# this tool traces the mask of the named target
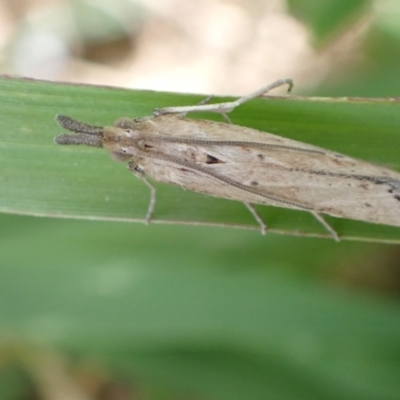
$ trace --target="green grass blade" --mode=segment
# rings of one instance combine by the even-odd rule
[[[129,221],[144,221],[149,199],[148,189],[119,164],[110,161],[106,152],[88,148],[62,147],[54,145],[53,138],[62,131],[53,120],[58,112],[95,125],[108,125],[121,116],[137,117],[149,115],[155,107],[196,104],[203,96],[128,90],[106,87],[65,84],[6,77],[0,77],[0,103],[1,107],[0,130],[0,183],[1,187],[0,212],[57,217]],[[323,147],[372,162],[400,171],[400,101],[393,99],[370,99],[292,98],[279,97],[256,100],[244,105],[230,115],[233,123],[255,128]],[[159,193],[153,222],[219,225],[258,229],[247,210],[239,203],[198,194],[169,185],[157,184]],[[258,211],[268,223],[271,232],[276,232],[315,236],[329,236],[318,223],[306,212],[258,206]],[[384,226],[327,217],[328,221],[342,238],[396,243],[400,242],[400,228]],[[214,115],[200,116],[212,119],[219,119]]]

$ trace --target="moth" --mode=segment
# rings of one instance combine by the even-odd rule
[[[215,104],[206,104],[209,98],[197,105],[156,109],[151,117],[131,118],[120,118],[112,126],[104,127],[90,125],[62,115],[57,115],[56,120],[60,126],[75,133],[58,135],[54,140],[61,145],[84,145],[107,149],[115,160],[127,162],[129,170],[136,176],[143,180],[150,190],[150,200],[145,222],[150,222],[155,207],[156,189],[146,177],[209,195],[243,202],[258,222],[262,233],[266,232],[266,225],[254,208],[253,203],[308,211],[321,223],[335,240],[339,242],[339,237],[335,230],[323,219],[322,214],[380,224],[400,226],[400,173],[318,147],[257,130],[231,124],[227,114],[241,104],[263,95],[272,89],[287,84],[290,90],[293,84],[291,79],[281,79],[235,101]],[[222,114],[227,122],[217,122],[184,118],[188,112],[207,111]]]

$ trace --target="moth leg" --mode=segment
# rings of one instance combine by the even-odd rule
[[[266,225],[260,216],[252,205],[252,204],[246,202],[242,203],[244,204],[253,216],[259,225],[260,226],[261,234],[265,236],[267,227]]]
[[[168,114],[186,114],[190,112],[214,112],[219,113],[223,115],[227,118],[226,114],[230,112],[238,106],[256,98],[262,96],[271,90],[278,87],[282,86],[286,84],[290,86],[288,90],[289,92],[293,86],[293,80],[286,78],[284,79],[280,79],[253,92],[234,101],[230,102],[219,103],[213,104],[200,104],[192,106],[172,107],[157,109],[153,110],[153,115],[156,116]]]
[[[197,104],[198,105],[203,105],[208,103],[214,96],[212,93],[211,95],[210,95]],[[221,114],[225,120],[228,124],[232,124],[231,120],[230,119],[227,114],[228,113],[223,113]],[[182,115],[185,116],[186,114]]]
[[[331,235],[333,239],[337,242],[341,241],[337,233],[324,219],[320,214],[314,211],[310,211],[310,212],[324,227]]]
[[[204,99],[200,101],[197,105],[200,106],[198,105],[203,105],[209,103],[209,101],[213,99],[215,97],[214,94],[212,94],[208,96]]]
[[[147,225],[148,224],[149,224],[152,218],[153,213],[155,208],[156,200],[156,188],[149,182],[145,176],[144,176],[140,179],[146,184],[150,191],[150,199],[148,208],[145,221]]]
[[[138,178],[144,182],[149,189],[150,191],[150,199],[145,221],[146,224],[149,224],[152,218],[153,213],[155,208],[156,200],[156,189],[147,179],[144,171],[140,166],[133,162],[130,162],[128,165],[129,170]]]
[[[200,106],[208,103],[214,96],[213,94],[212,94],[208,96],[195,105],[195,107],[198,106]],[[180,117],[184,117],[186,116],[188,112],[180,112],[175,114]],[[159,110],[163,110],[165,109],[161,109]],[[160,115],[159,113],[158,115]]]

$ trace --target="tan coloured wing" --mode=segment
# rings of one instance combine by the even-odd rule
[[[162,159],[143,157],[139,161],[148,175],[159,181],[179,185],[188,189],[214,196],[250,203],[266,204],[289,208],[297,208],[316,211],[339,217],[361,220],[369,222],[400,226],[400,173],[310,145],[248,128],[210,121],[185,119],[172,115],[166,115],[149,119],[140,119],[135,121],[135,129],[148,136],[144,142],[148,153],[158,153],[183,162],[179,163]],[[239,183],[239,187],[231,185],[231,181]],[[226,176],[229,182],[219,179]],[[162,136],[162,140],[151,136]]]

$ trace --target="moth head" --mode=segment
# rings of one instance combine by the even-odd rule
[[[113,126],[119,128],[126,130],[135,130],[137,123],[132,119],[127,117],[123,117],[116,120]]]
[[[63,115],[56,115],[56,122],[62,127],[75,133],[73,134],[64,134],[58,135],[55,139],[55,143],[62,145],[85,145],[100,148],[104,148],[109,151],[112,157],[118,161],[126,161],[133,156],[128,154],[125,149],[132,144],[132,140],[136,133],[135,128],[135,124],[133,120],[128,118],[121,118],[117,120],[113,126],[104,127],[92,125],[78,121]]]
[[[129,118],[120,118],[115,122],[113,126],[105,127],[103,131],[103,147],[107,149],[115,160],[120,161],[125,161],[132,157],[131,150],[137,146],[137,141],[140,135],[136,128],[135,121]]]

